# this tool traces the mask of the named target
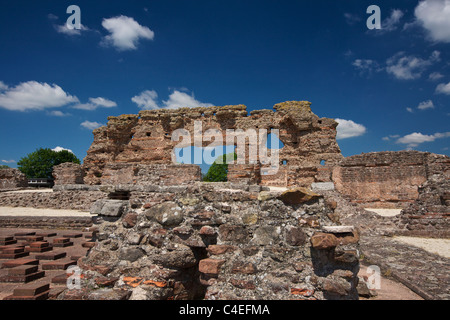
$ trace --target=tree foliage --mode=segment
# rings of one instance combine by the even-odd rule
[[[48,148],[40,148],[34,152],[29,154],[21,159],[18,163],[18,169],[22,172],[29,178],[46,178],[51,179],[52,175],[53,167],[62,163],[71,162],[75,163],[80,164],[80,160],[72,153],[66,150],[61,151],[57,152],[52,150]]]
[[[6,165],[0,165],[0,170],[3,169],[9,169],[10,167]]]
[[[217,158],[211,166],[208,171],[206,175],[204,176],[203,181],[208,182],[226,182],[227,180],[228,168],[228,163],[232,162],[234,160],[232,159],[237,160],[237,154],[235,153],[231,153],[229,154],[223,155]]]

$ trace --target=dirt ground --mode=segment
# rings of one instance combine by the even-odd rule
[[[379,289],[376,289],[377,296],[369,298],[360,297],[360,300],[423,300],[423,298],[418,295],[402,284],[388,278],[381,276]],[[371,274],[370,272],[368,275],[367,270],[368,266],[361,264],[360,269],[359,276],[370,276]]]

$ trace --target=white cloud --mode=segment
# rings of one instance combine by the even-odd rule
[[[433,142],[437,139],[445,138],[450,137],[450,132],[440,133],[436,133],[432,135],[425,135],[421,133],[415,132],[400,138],[398,139],[397,139],[396,143],[401,144],[405,144],[408,148],[412,148],[416,147],[421,144],[427,142]]]
[[[97,122],[85,121],[80,124],[83,128],[85,128],[89,130],[93,130],[98,128],[104,126],[104,124]]]
[[[450,82],[446,84],[444,83],[439,84],[436,89],[436,93],[447,94],[445,95],[450,95]]]
[[[434,72],[429,75],[429,80],[434,81],[438,80],[444,77],[445,76],[438,72]]]
[[[157,99],[158,95],[156,91],[152,90],[147,90],[136,96],[134,96],[131,100],[138,105],[139,108],[143,110],[150,110],[159,109],[160,107],[158,106]]]
[[[386,141],[390,141],[392,139],[396,139],[400,137],[400,135],[388,135],[390,136],[383,137],[382,140]]]
[[[103,19],[102,26],[111,34],[105,36],[102,43],[105,45],[110,45],[114,46],[117,50],[121,51],[130,50],[137,50],[137,45],[140,39],[154,40],[154,32],[147,27],[141,25],[132,18],[122,15],[120,16],[107,19]]]
[[[176,90],[171,94],[169,96],[169,100],[165,101],[164,102],[165,107],[171,109],[184,108],[209,107],[213,106],[213,104],[209,103],[203,103],[195,99],[193,95],[190,95],[187,93]]]
[[[65,151],[64,150],[69,152],[72,153],[74,152],[70,149],[68,149],[58,146],[53,149],[50,150],[57,152]]]
[[[421,110],[434,109],[434,104],[431,100],[427,100],[427,101],[422,102],[418,105],[417,109]]]
[[[427,32],[429,37],[432,41],[439,42],[450,43],[450,0],[424,0],[419,2],[418,6],[415,9],[415,16],[418,22]]]
[[[1,162],[9,164],[16,163],[16,161],[14,160],[1,160]]]
[[[100,97],[96,98],[89,98],[89,101],[94,104],[98,106],[109,108],[118,106],[117,105],[117,103],[113,101]]]
[[[0,94],[0,107],[3,108],[14,111],[41,110],[48,108],[60,107],[72,103],[79,102],[77,97],[67,94],[62,88],[55,84],[51,85],[34,81],[28,81],[20,84],[12,88],[6,87]]]
[[[430,66],[434,63],[440,61],[440,51],[433,51],[429,59],[424,59],[418,58],[414,56],[405,56],[403,52],[398,53],[392,57],[387,60],[387,64],[386,71],[391,74],[395,76],[397,79],[408,80],[416,79],[420,78],[425,69]]]
[[[337,118],[335,121],[338,122],[337,133],[337,137],[335,137],[339,140],[344,139],[361,136],[365,134],[367,130],[365,126],[360,124],[358,124],[351,120],[346,120]]]
[[[414,113],[414,110],[412,108],[408,107],[407,106],[406,110],[411,113]]]
[[[62,112],[63,111],[55,110],[47,113],[49,114],[47,115],[58,117],[62,117],[71,116],[71,114]]]
[[[100,97],[96,98],[89,98],[89,102],[87,103],[74,105],[73,108],[81,110],[93,111],[100,107],[108,108],[117,107],[117,103],[113,101]]]
[[[184,108],[209,107],[214,105],[210,103],[204,103],[196,100],[194,96],[187,93],[175,90],[169,95],[169,99],[165,101],[161,104],[158,103],[158,95],[156,91],[152,90],[146,90],[139,95],[132,98],[131,100],[138,105],[139,108],[145,110],[150,110],[164,108],[171,109]]]

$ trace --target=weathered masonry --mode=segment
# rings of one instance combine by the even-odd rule
[[[224,133],[223,141],[226,141],[225,133],[227,129],[241,130],[254,129],[266,129],[269,134],[274,129],[279,129],[279,138],[284,145],[279,154],[280,168],[276,175],[261,175],[253,172],[259,171],[261,164],[231,165],[229,181],[241,182],[245,181],[262,185],[283,186],[308,186],[325,176],[325,181],[330,181],[330,168],[324,174],[321,164],[325,162],[327,166],[335,164],[343,158],[336,140],[336,131],[337,123],[332,119],[320,118],[311,111],[310,102],[302,101],[291,101],[277,104],[273,110],[261,110],[251,111],[249,116],[245,105],[169,110],[151,110],[142,111],[137,115],[123,115],[116,117],[109,117],[107,126],[94,130],[94,141],[87,153],[84,163],[85,175],[84,182],[91,185],[102,184],[111,184],[110,179],[116,179],[119,175],[121,183],[140,183],[142,178],[152,176],[163,177],[163,184],[178,184],[188,181],[201,180],[201,173],[197,166],[176,165],[172,163],[172,152],[178,142],[172,142],[171,135],[176,129],[184,129],[194,134],[194,121],[201,121],[203,130],[217,129]],[[205,140],[203,147],[207,146],[212,142]],[[247,151],[250,143],[246,141]],[[176,176],[170,176],[172,171]]]

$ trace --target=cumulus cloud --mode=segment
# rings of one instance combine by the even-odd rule
[[[396,143],[401,144],[405,144],[409,148],[414,148],[425,142],[433,142],[437,139],[445,138],[450,137],[450,132],[440,133],[436,133],[432,135],[426,135],[421,133],[415,132],[402,137],[401,137],[397,139]]]
[[[195,99],[193,95],[190,95],[187,93],[176,90],[171,94],[170,93],[169,98],[166,102],[165,100],[164,103],[165,107],[171,109],[184,108],[209,107],[213,106],[213,104],[209,103],[204,103],[199,101]]]
[[[403,80],[411,80],[420,78],[422,74],[426,69],[434,63],[440,61],[440,51],[434,51],[428,59],[424,59],[413,56],[406,56],[404,52],[400,52],[395,55],[387,60],[386,65],[387,63],[386,71],[390,74],[392,74],[395,78]]]
[[[365,134],[367,130],[365,126],[361,124],[358,124],[351,120],[346,120],[337,118],[335,121],[338,122],[337,133],[337,139],[340,140],[355,137],[361,136]]]
[[[170,109],[186,108],[206,107],[210,107],[214,105],[210,103],[204,103],[199,101],[195,99],[194,95],[191,95],[185,92],[182,92],[178,90],[175,90],[169,95],[168,100],[163,101],[161,105],[158,101],[158,95],[156,91],[152,90],[147,90],[136,96],[131,99],[131,100],[138,105],[139,108],[145,110],[150,110],[163,108]]]
[[[158,103],[157,101],[158,95],[156,91],[152,90],[145,90],[138,95],[133,97],[131,100],[138,105],[139,108],[143,110],[150,110],[159,109]]]
[[[136,50],[140,39],[153,40],[154,38],[154,32],[150,29],[148,27],[142,26],[132,18],[123,15],[107,19],[103,19],[102,25],[110,34],[104,37],[102,43],[107,46],[114,46],[118,51]]]
[[[117,103],[113,101],[106,99],[102,97],[97,97],[99,98],[89,98],[89,102],[87,103],[74,105],[73,108],[81,110],[91,111],[95,110],[100,107],[107,108],[117,107]]]
[[[426,31],[430,39],[435,42],[439,42],[450,43],[450,0],[424,0],[419,2],[419,3],[415,9],[415,16],[417,21]]]
[[[105,125],[104,124],[97,122],[86,121],[88,120],[85,121],[80,124],[83,128],[90,130],[93,130],[101,127]]]
[[[74,152],[70,149],[68,149],[58,146],[53,149],[50,150],[57,152],[65,151],[64,150],[69,152],[72,153]]]
[[[436,89],[436,93],[444,94],[449,95],[450,95],[450,82],[446,84],[444,83],[439,84]]]
[[[78,97],[67,94],[62,88],[55,84],[40,83],[35,81],[31,81],[27,82],[21,83],[15,87],[8,87],[3,84],[3,88],[0,92],[0,107],[10,110],[15,111],[42,110],[48,108],[54,108],[63,106],[72,103],[79,102]]]

